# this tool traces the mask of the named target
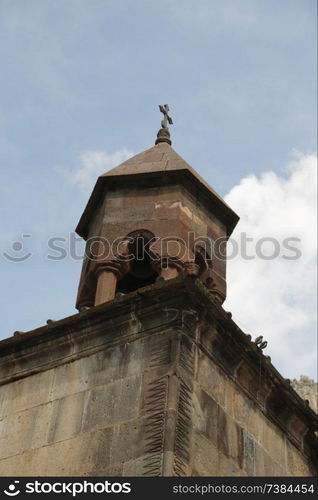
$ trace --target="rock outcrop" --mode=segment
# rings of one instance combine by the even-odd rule
[[[318,383],[308,377],[304,375],[301,375],[299,380],[293,379],[291,383],[293,387],[303,399],[308,400],[310,405],[314,411],[318,412]]]

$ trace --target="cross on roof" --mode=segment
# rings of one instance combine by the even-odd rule
[[[172,118],[169,116],[168,111],[169,113],[169,108],[168,104],[164,104],[166,105],[159,105],[159,108],[162,113],[163,113],[164,117],[162,121],[161,122],[161,127],[166,129],[168,128],[167,123],[168,122],[170,123],[168,124],[173,124]]]

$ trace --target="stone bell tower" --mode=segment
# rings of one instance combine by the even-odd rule
[[[222,306],[226,293],[226,242],[238,220],[237,216],[204,180],[172,149],[167,124],[172,122],[167,105],[159,107],[164,115],[155,146],[137,155],[99,178],[76,230],[87,242],[77,299],[78,314],[55,321],[49,320],[46,325],[29,332],[18,332],[0,343],[0,475],[7,476],[234,476],[308,476],[317,474],[317,415],[275,368],[256,342],[238,327]]]
[[[226,242],[239,218],[214,190],[172,148],[167,122],[173,123],[165,106],[159,106],[164,115],[155,146],[129,159],[119,166],[99,177],[97,182],[76,230],[87,242],[76,306],[79,310],[106,302],[115,298],[116,293],[124,294],[153,283],[160,277],[165,280],[176,277],[182,272],[196,274],[212,295],[221,303],[226,299]]]

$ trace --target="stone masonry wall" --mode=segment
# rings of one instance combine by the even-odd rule
[[[147,377],[153,363],[157,365],[166,361],[160,354],[157,360],[155,353],[159,335],[154,335],[147,339],[142,339],[103,350],[80,359],[16,381],[1,387],[0,446],[0,475],[116,475],[143,474],[143,457],[144,441],[147,424],[147,402],[142,392],[151,384]],[[163,342],[170,342],[167,334]]]
[[[297,419],[310,422],[313,414],[300,403],[299,416],[295,413],[288,430],[275,422],[265,406],[247,391],[242,370],[236,367],[233,375],[227,370],[220,356],[219,333],[215,333],[219,315],[223,314],[221,308],[211,303],[208,310],[212,317],[206,320],[200,308],[206,299],[195,283],[176,279],[167,284],[154,285],[121,300],[97,307],[90,311],[67,318],[48,327],[0,343],[0,475],[81,475],[136,476],[188,475],[211,476],[244,475],[312,475],[314,466],[311,457],[311,441],[302,444],[292,437],[298,428],[304,436],[307,424],[300,424]],[[235,361],[245,368],[246,347],[237,352]]]
[[[285,433],[275,425],[262,413],[257,405],[243,393],[241,389],[204,354],[198,352],[198,367],[195,384],[194,399],[195,417],[193,418],[195,439],[194,440],[194,467],[196,475],[204,476],[209,475],[231,476],[236,475],[259,476],[311,475],[307,460],[290,442]]]

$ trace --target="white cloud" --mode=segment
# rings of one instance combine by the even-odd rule
[[[247,245],[247,255],[255,255],[255,245],[260,238],[269,237],[277,239],[280,246],[280,256],[271,260],[265,260],[256,256],[253,260],[246,260],[241,255],[228,262],[228,297],[224,307],[232,312],[234,320],[248,333],[254,336],[262,334],[269,342],[266,354],[270,355],[275,366],[288,378],[298,377],[301,373],[317,378],[317,346],[315,320],[316,306],[316,204],[317,188],[316,175],[317,155],[304,155],[294,150],[294,160],[285,168],[286,176],[282,178],[273,172],[266,172],[259,178],[254,175],[245,178],[226,195],[225,200],[238,214],[241,218],[232,238],[240,243],[242,232],[254,240]],[[284,248],[284,239],[290,237],[298,237],[301,241],[295,244],[301,251],[301,258],[289,260],[282,256],[295,256],[294,252]],[[266,256],[273,254],[273,243],[263,244],[261,249]]]
[[[117,166],[135,154],[131,151],[124,148],[113,153],[109,153],[102,151],[88,151],[84,152],[80,155],[81,167],[72,171],[60,168],[59,170],[65,174],[71,181],[75,185],[86,192],[90,192],[98,176]]]

